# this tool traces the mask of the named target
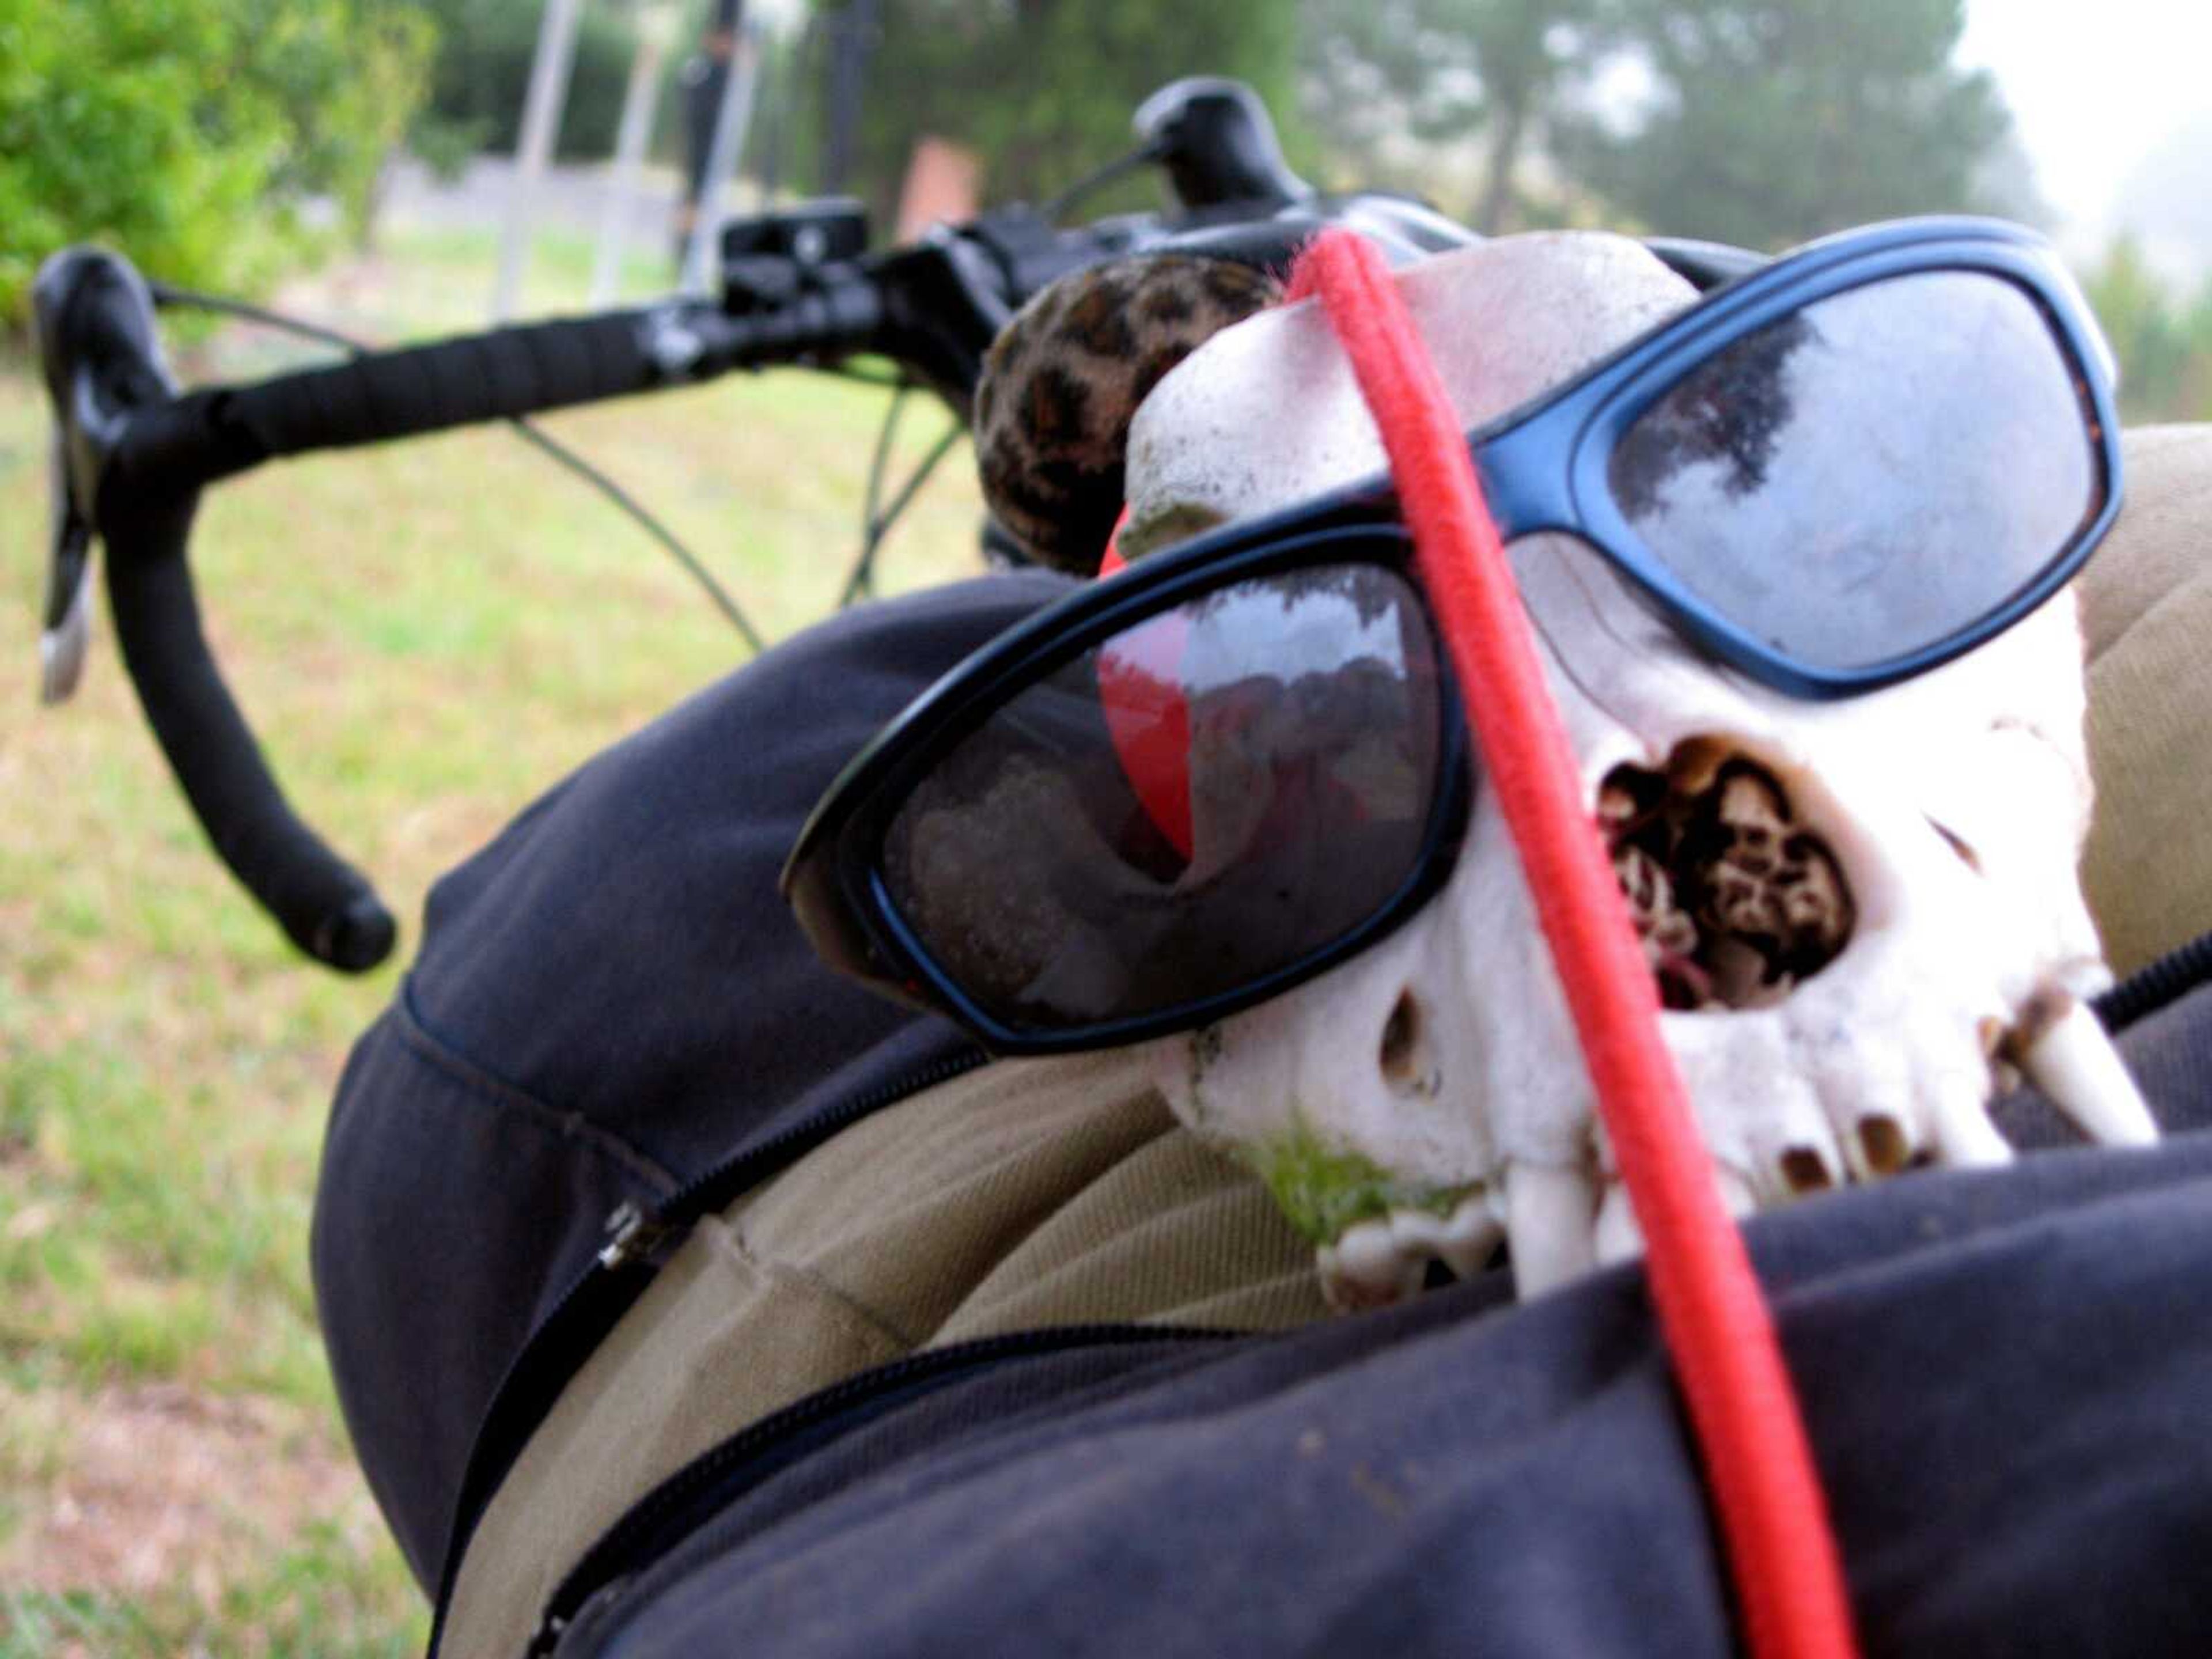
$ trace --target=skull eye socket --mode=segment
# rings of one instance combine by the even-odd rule
[[[1701,363],[1637,416],[1607,461],[1613,500],[1653,556],[1699,599],[1738,628],[1802,662],[1837,670],[1879,666],[1946,641],[1983,620],[2040,576],[2097,515],[2104,502],[2085,390],[2049,321],[2024,289],[1988,271],[1938,270],[1893,277],[1837,294],[1747,334]]]
[[[1403,574],[1378,564],[1316,566],[1226,585],[1133,624],[1088,647],[1001,703],[915,782],[887,831],[880,865],[888,898],[935,967],[994,1018],[1014,1029],[1050,1031],[1142,1017],[1235,994],[1298,969],[1371,921],[1419,877],[1439,821],[1447,702],[1428,616]]]

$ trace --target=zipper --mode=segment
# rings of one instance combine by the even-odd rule
[[[676,1543],[732,1503],[768,1472],[750,1468],[792,1437],[826,1425],[843,1413],[870,1405],[888,1405],[1005,1361],[1099,1346],[1182,1342],[1219,1343],[1237,1340],[1240,1334],[1224,1330],[1111,1323],[1071,1326],[990,1337],[907,1357],[830,1385],[741,1431],[697,1456],[640,1498],[595,1541],[550,1595],[526,1659],[549,1656],[585,1608],[647,1567]]]
[[[818,1113],[711,1167],[651,1210],[628,1200],[607,1217],[610,1242],[568,1286],[508,1363],[474,1437],[457,1498],[437,1590],[428,1659],[435,1659],[461,1559],[494,1490],[582,1363],[652,1283],[661,1261],[701,1215],[720,1209],[782,1164],[856,1121],[902,1098],[976,1070],[991,1057],[970,1046],[936,1058],[886,1085]]]
[[[597,1254],[597,1267],[611,1272],[647,1259],[665,1244],[672,1231],[672,1225],[651,1214],[634,1200],[625,1200],[607,1216],[604,1229],[610,1236],[610,1242]]]

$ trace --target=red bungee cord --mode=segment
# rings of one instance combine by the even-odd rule
[[[1310,243],[1292,274],[1289,299],[1318,295],[1382,435],[1423,581],[1442,626],[1492,789],[1512,835],[1576,1027],[1625,1187],[1645,1239],[1648,1279],[1710,1480],[1751,1650],[1761,1659],[1841,1659],[1856,1652],[1837,1546],[1772,1322],[1735,1224],[1721,1205],[1680,1078],[1659,1031],[1657,994],[1599,835],[1583,804],[1573,753],[1541,670],[1514,577],[1445,391],[1379,251],[1357,234],[1337,228]]]

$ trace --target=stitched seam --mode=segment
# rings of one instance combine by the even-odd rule
[[[412,1056],[487,1103],[514,1113],[533,1122],[534,1127],[580,1144],[586,1150],[612,1163],[666,1197],[680,1188],[682,1182],[658,1161],[574,1110],[563,1111],[481,1068],[450,1048],[428,1030],[414,1008],[411,975],[404,984],[389,1012],[400,1041]]]
[[[2141,629],[2166,622],[2172,611],[2204,604],[2207,599],[2202,589],[2203,577],[2201,570],[2193,570],[2177,583],[2160,591],[2112,634],[2102,647],[2093,653],[2084,649],[2085,671],[2093,675],[2099,665],[2129,642]],[[2199,554],[2206,550],[2200,544]]]
[[[846,1325],[861,1334],[892,1343],[901,1357],[914,1351],[920,1345],[882,1315],[853,1298],[816,1270],[760,1253],[746,1237],[742,1224],[726,1216],[720,1217],[722,1244],[749,1267],[776,1281],[816,1297]]]

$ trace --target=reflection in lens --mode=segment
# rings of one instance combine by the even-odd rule
[[[1786,654],[1828,669],[1881,665],[1949,638],[1982,619],[2044,572],[2103,505],[2087,404],[2049,324],[2027,292],[1992,274],[1953,270],[1911,274],[1843,292],[1742,337],[1698,367],[1640,415],[1609,458],[1608,476],[1616,502],[1658,560],[1721,614]]]
[[[1305,958],[1371,917],[1412,874],[1437,804],[1441,726],[1437,663],[1427,619],[1404,579],[1383,568],[1347,564],[1259,579],[1218,590],[1111,636],[1006,702],[915,785],[887,834],[882,866],[892,902],[939,965],[990,1014],[1015,1028],[1049,1030],[1123,1019],[1237,990]]]

